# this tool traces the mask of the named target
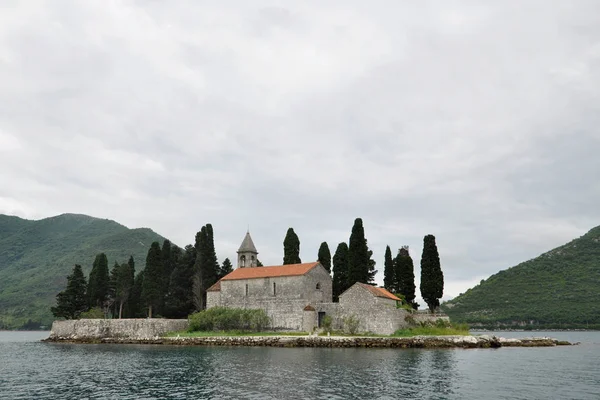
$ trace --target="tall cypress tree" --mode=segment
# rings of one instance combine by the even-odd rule
[[[434,235],[426,235],[424,238],[424,243],[421,261],[421,278],[420,289],[422,297],[427,304],[432,314],[439,306],[439,301],[443,295],[444,279],[440,264],[440,260]]]
[[[144,274],[145,270],[143,268],[140,272],[135,275],[134,282],[127,307],[127,314],[129,318],[142,318],[147,316],[147,315],[142,297]]]
[[[203,310],[206,306],[206,290],[216,282],[219,274],[219,266],[214,246],[213,230],[211,224],[204,225],[196,236],[196,242],[195,246],[197,254],[194,267],[193,286],[193,297],[195,306],[199,310]]]
[[[293,264],[298,264],[302,262],[299,256],[300,248],[300,242],[298,237],[291,226],[287,231],[283,244],[284,246],[284,252],[283,263],[284,265]]]
[[[148,252],[146,260],[146,266],[144,272],[144,277],[142,285],[142,294],[141,296],[144,304],[148,309],[148,318],[152,318],[154,310],[160,307],[163,291],[163,264],[161,254],[161,250],[159,242],[153,242]]]
[[[372,253],[368,248],[366,239],[364,233],[363,223],[361,218],[356,218],[349,241],[348,262],[348,278],[351,285],[357,282],[372,284],[377,271],[374,268],[376,263],[371,259]]]
[[[67,286],[65,290],[61,292],[56,296],[57,300],[57,306],[51,308],[51,311],[55,317],[63,317],[67,319],[78,319],[82,312],[88,311],[88,300],[86,297],[86,280],[80,265],[75,265],[75,266],[71,275],[67,276]]]
[[[109,294],[109,278],[108,259],[104,253],[100,253],[96,257],[91,271],[89,276],[87,293],[88,297],[88,304],[90,308],[97,307],[104,308],[106,304]]]
[[[348,245],[344,242],[338,244],[336,251],[333,257],[333,280],[332,285],[333,301],[337,302],[340,294],[350,287],[348,279]]]
[[[114,303],[116,311],[114,315],[117,315],[120,320],[123,316],[123,309],[124,305],[128,300],[134,284],[134,271],[129,263],[124,263],[116,268],[114,275]]]
[[[318,253],[318,260],[329,273],[331,272],[331,254],[327,243],[326,242],[322,242],[319,248]]]
[[[192,291],[192,278],[194,265],[196,256],[196,252],[194,246],[188,245],[183,252],[179,247],[174,246],[172,250],[172,262],[176,265],[171,274],[167,294],[165,298],[165,316],[169,318],[185,318],[193,312]]]
[[[394,261],[394,266],[396,281],[395,285],[399,293],[401,293],[404,297],[406,302],[416,309],[418,305],[414,302],[415,298],[415,280],[413,260],[410,255],[408,246],[403,246],[399,251]]]
[[[395,277],[394,264],[391,253],[391,250],[388,244],[386,247],[384,259],[384,287],[388,290],[393,292],[397,292],[397,287],[395,284],[396,280]]]

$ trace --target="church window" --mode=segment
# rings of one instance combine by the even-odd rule
[[[249,288],[247,283],[245,286],[245,296],[248,296]]]
[[[316,290],[320,290],[321,288],[321,287],[320,283],[317,283],[316,286]]]
[[[245,267],[245,262],[246,260],[245,255],[242,255],[240,259],[240,265],[242,268]]]
[[[276,296],[276,284],[277,283],[273,282],[273,296]]]

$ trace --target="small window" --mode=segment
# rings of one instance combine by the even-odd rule
[[[321,288],[321,287],[320,283],[317,283],[316,286],[316,290],[320,290]]]
[[[245,255],[242,255],[240,259],[240,265],[242,268],[245,267],[245,262],[246,260]]]
[[[248,296],[249,290],[248,284],[246,284],[245,287],[245,295]]]
[[[273,296],[276,296],[276,284],[277,283],[273,282]]]

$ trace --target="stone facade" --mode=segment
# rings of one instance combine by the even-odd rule
[[[233,308],[263,309],[271,319],[273,329],[284,330],[302,330],[304,326],[304,309],[307,305],[316,304],[326,301],[331,301],[332,295],[332,278],[319,263],[305,264],[304,269],[309,269],[303,275],[254,277],[252,275],[238,279],[223,279],[207,291],[207,308],[218,306]],[[295,266],[279,266],[277,267],[257,267],[263,271],[273,270],[273,273],[281,274],[283,269],[291,269],[293,274]]]

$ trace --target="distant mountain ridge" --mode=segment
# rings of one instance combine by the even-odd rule
[[[469,323],[474,326],[490,327],[558,328],[590,328],[600,329],[600,227],[596,227],[581,237],[543,254],[538,257],[493,275],[465,293],[443,304],[442,308],[454,320]]]
[[[55,304],[55,297],[58,292],[64,289],[67,277],[75,264],[81,264],[87,278],[96,254],[106,252],[111,268],[115,261],[126,262],[131,254],[136,262],[136,271],[143,269],[147,252],[153,240],[162,242],[165,238],[148,228],[130,229],[114,221],[77,214],[64,214],[36,221],[0,214],[0,328],[17,328],[30,319],[47,325],[53,320],[49,307]]]

